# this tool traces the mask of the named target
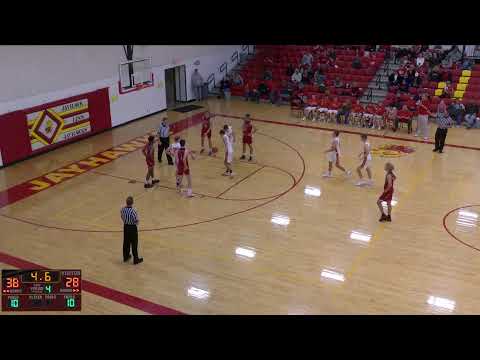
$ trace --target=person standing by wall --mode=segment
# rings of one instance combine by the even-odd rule
[[[194,94],[197,101],[199,101],[203,99],[202,89],[203,87],[204,81],[202,77],[198,71],[198,69],[195,69],[191,79],[192,85],[194,90]]]
[[[439,105],[437,113],[437,129],[435,135],[435,147],[432,152],[436,152],[443,153],[443,149],[448,130],[448,128],[452,126],[453,122],[446,109],[445,105],[442,99],[443,106]]]
[[[121,217],[124,224],[123,258],[124,262],[129,261],[132,256],[130,254],[130,248],[133,255],[135,265],[143,262],[143,258],[139,258],[138,253],[138,230],[137,226],[139,222],[137,211],[133,207],[133,197],[129,196],[126,200],[126,206],[121,209]]]
[[[173,161],[172,158],[166,150],[169,148],[170,143],[169,139],[170,133],[170,129],[168,124],[168,120],[165,116],[162,120],[162,121],[158,130],[158,136],[160,141],[158,145],[158,162],[161,163],[164,150],[165,150],[167,159],[169,165],[173,165]]]

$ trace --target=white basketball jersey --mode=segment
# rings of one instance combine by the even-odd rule
[[[371,146],[369,142],[366,142],[365,144],[365,148],[367,152],[367,161],[371,161],[372,160],[371,151]]]
[[[226,134],[224,134],[223,137],[223,139],[225,146],[227,152],[232,153],[233,151],[233,144],[230,137]]]
[[[335,150],[335,153],[338,155],[340,155],[340,141],[339,137],[335,137],[332,141],[332,146]]]

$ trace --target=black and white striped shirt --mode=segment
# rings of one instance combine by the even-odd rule
[[[162,138],[168,138],[170,134],[169,124],[164,124],[162,123],[159,128],[158,133],[159,137]]]
[[[125,225],[137,225],[138,223],[138,215],[135,209],[131,207],[126,206],[121,209],[121,217]]]

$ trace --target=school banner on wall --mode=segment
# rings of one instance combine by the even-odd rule
[[[79,100],[66,102],[53,107],[47,108],[34,112],[26,114],[32,152],[49,146],[67,141],[88,133],[92,131],[91,126],[88,99],[84,98]]]

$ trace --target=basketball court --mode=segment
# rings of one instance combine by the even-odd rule
[[[480,208],[480,144],[478,131],[454,128],[449,131],[444,154],[432,153],[433,145],[419,140],[404,130],[392,133],[301,120],[291,115],[289,107],[248,103],[240,99],[213,100],[199,103],[203,108],[187,113],[171,111],[156,114],[38,156],[0,170],[0,268],[74,268],[82,270],[83,286],[82,314],[471,314],[480,312],[480,295],[477,290],[480,279],[480,234],[478,227]],[[152,189],[144,189],[145,163],[141,150],[142,141],[157,127],[166,113],[171,123],[184,121],[179,133],[187,141],[187,147],[197,151],[197,159],[191,162],[194,198],[181,197],[175,190],[175,169],[164,162],[154,168],[161,182]],[[350,179],[334,169],[334,178],[321,178],[327,167],[326,154],[334,127],[341,130],[342,162],[347,169],[355,170],[361,148],[360,133],[367,133],[374,150],[372,187],[356,187],[357,176],[354,170]],[[128,195],[132,195],[140,217],[139,251],[145,262],[137,266],[122,262],[122,224],[119,212]],[[391,223],[380,223],[376,200],[383,190],[385,173],[383,167],[388,160],[394,164],[397,177]],[[212,139],[219,152],[216,157],[200,156],[200,122],[188,121],[208,108],[214,114]],[[231,124],[237,135],[233,178],[223,176],[223,144],[218,132],[225,123]],[[240,161],[242,116],[249,112],[258,130],[254,138],[255,162]],[[430,124],[431,140],[436,129]]]

